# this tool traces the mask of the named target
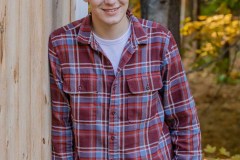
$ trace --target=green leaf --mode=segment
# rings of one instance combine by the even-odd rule
[[[222,74],[218,76],[218,83],[225,83],[227,79],[227,76],[224,74]]]
[[[219,153],[224,156],[229,157],[230,157],[230,152],[229,152],[224,148],[223,147],[219,149]]]
[[[212,154],[216,152],[216,147],[214,146],[212,146],[208,144],[204,150],[204,152]]]

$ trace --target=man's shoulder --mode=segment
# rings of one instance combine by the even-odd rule
[[[152,33],[155,32],[160,32],[160,33],[168,35],[169,34],[169,30],[164,26],[158,22],[150,20],[149,20],[138,18],[139,23],[140,23],[145,30],[147,30]]]
[[[70,23],[64,26],[58,28],[51,32],[50,36],[51,38],[55,38],[64,36],[69,35],[73,36],[75,35],[76,37],[79,31],[79,29],[82,23],[83,19],[79,19],[81,20],[77,20]]]

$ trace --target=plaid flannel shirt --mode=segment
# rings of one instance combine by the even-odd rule
[[[170,32],[159,24],[154,22],[136,18],[128,10],[127,14],[131,25],[131,35],[123,51],[116,76],[110,62],[94,38],[91,28],[91,14],[84,18],[67,25],[55,31],[50,35],[49,42],[50,80],[52,119],[52,159],[57,160],[163,160],[177,159],[186,160],[201,160],[201,155],[200,128],[194,101],[189,89],[187,79],[181,61],[178,49],[173,37]]]

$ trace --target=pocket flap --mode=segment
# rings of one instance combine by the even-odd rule
[[[92,78],[81,78],[81,79],[73,77],[71,77],[64,80],[63,87],[64,92],[72,94],[83,94],[96,93],[97,91],[97,80]]]
[[[160,90],[162,87],[163,86],[162,81],[160,74],[155,74],[155,75],[139,77],[128,79],[127,80],[128,86],[131,93],[136,94],[142,93],[151,92],[158,90]]]

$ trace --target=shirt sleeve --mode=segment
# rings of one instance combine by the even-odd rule
[[[63,93],[62,87],[63,89],[60,62],[57,53],[53,45],[51,37],[51,35],[49,39],[48,50],[49,67],[50,75],[50,87],[51,101],[52,123],[51,129],[52,151],[52,160],[72,160],[74,159],[73,154],[73,135],[72,131],[71,112],[69,102],[67,96],[64,92]]]
[[[202,160],[201,142],[201,138],[200,127],[195,104],[192,94],[191,96],[189,85],[187,79],[181,60],[178,48],[176,43],[171,33],[169,33],[168,36],[164,50],[164,58],[162,74],[163,80],[163,102],[165,113],[166,120],[165,121],[169,128],[173,146],[174,154],[174,160],[180,159],[189,160]]]

